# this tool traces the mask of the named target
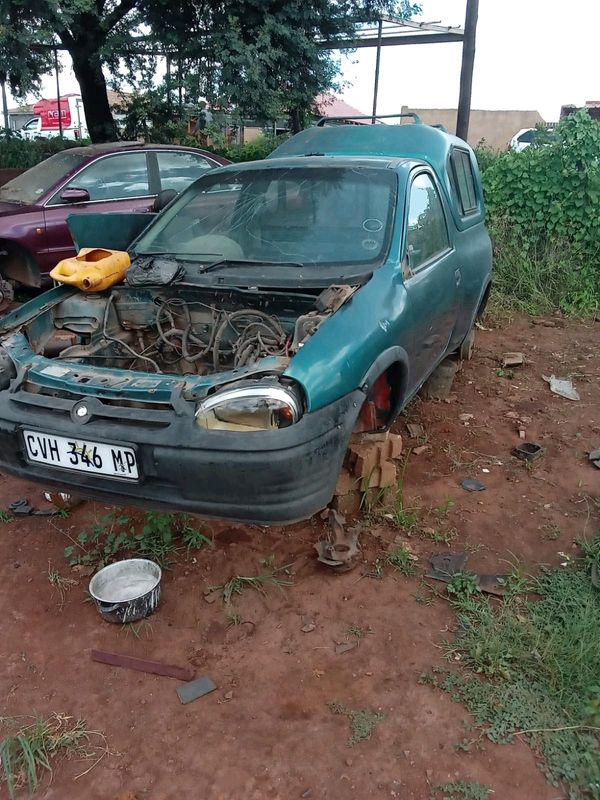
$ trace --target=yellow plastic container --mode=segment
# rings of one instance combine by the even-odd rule
[[[122,281],[126,274],[131,262],[127,252],[100,248],[82,248],[76,256],[62,260],[57,265],[50,273],[50,277],[58,282],[75,286],[85,292],[104,290]]]

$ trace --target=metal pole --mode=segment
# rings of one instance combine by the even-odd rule
[[[9,115],[8,110],[6,89],[5,82],[4,78],[0,82],[4,120],[4,128],[8,131],[10,127]]]
[[[378,24],[378,33],[377,42],[376,59],[374,85],[373,100],[372,117],[371,124],[375,124],[376,119],[378,96],[378,91],[380,67],[382,40],[382,33],[383,21],[380,17]]]
[[[479,0],[467,0],[464,38],[463,42],[459,100],[457,116],[456,135],[466,141],[468,135],[470,116],[473,70],[475,54],[476,32],[478,13]]]
[[[62,114],[60,96],[59,69],[58,56],[58,50],[56,46],[54,46],[54,63],[56,79],[56,89],[57,95],[58,113],[59,131],[59,135],[62,139],[63,135]]]

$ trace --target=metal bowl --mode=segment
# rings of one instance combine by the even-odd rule
[[[104,567],[91,578],[89,585],[89,591],[101,616],[108,621],[121,624],[133,622],[144,618],[156,611],[160,598],[161,568],[155,563],[146,559],[127,559]]]

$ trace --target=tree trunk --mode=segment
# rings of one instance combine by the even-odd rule
[[[70,47],[69,51],[72,59],[74,72],[80,88],[87,126],[92,143],[98,143],[116,141],[118,137],[117,129],[108,102],[106,82],[102,70],[101,62],[97,54],[85,48]]]
[[[303,128],[302,123],[302,118],[301,109],[297,108],[292,108],[289,112],[289,119],[290,129],[292,134],[296,134],[300,132]]]

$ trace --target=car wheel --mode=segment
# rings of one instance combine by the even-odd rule
[[[463,341],[459,349],[459,355],[461,360],[471,361],[472,357],[474,348],[475,336],[475,329],[473,326]]]

